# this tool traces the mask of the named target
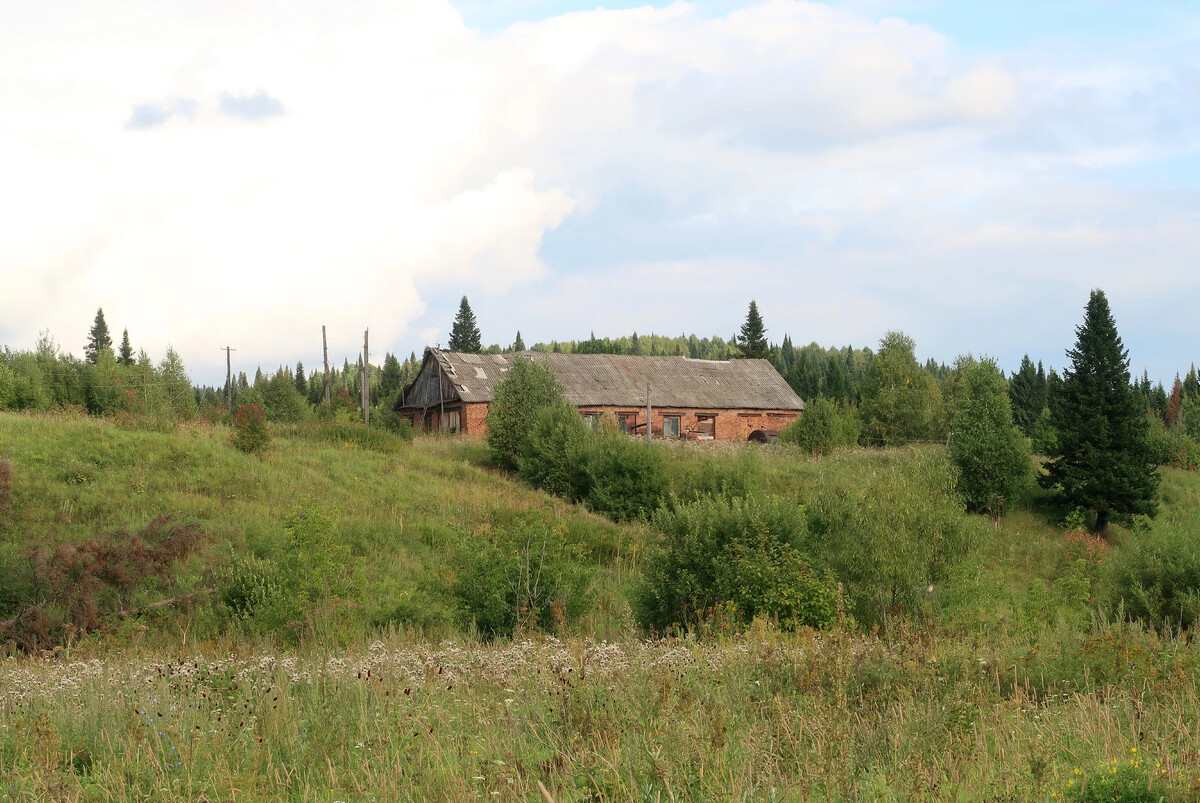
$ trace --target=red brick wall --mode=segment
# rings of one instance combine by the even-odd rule
[[[779,410],[702,410],[687,408],[653,408],[652,413],[653,437],[662,438],[664,416],[676,416],[680,417],[680,437],[686,439],[699,440],[699,415],[715,415],[715,441],[745,441],[755,429],[780,430],[799,417],[797,411]],[[487,402],[465,404],[461,419],[464,433],[473,438],[486,437]],[[632,424],[645,424],[646,408],[585,406],[580,408],[581,414],[617,415],[625,414],[633,417]],[[431,427],[435,432],[439,427],[438,410],[431,409]],[[644,436],[644,428],[637,428],[634,433]]]

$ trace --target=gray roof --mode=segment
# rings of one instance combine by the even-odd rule
[[[644,406],[646,387],[650,386],[653,407],[804,410],[804,403],[767,359],[718,361],[693,359],[685,357],[550,353],[525,351],[519,354],[550,368],[564,387],[568,399],[577,406]],[[496,384],[503,379],[515,354],[494,355],[463,353],[429,349],[453,385],[460,398],[465,402],[490,401]]]

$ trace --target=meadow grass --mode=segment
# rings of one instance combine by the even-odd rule
[[[228,430],[198,423],[150,433],[84,417],[0,415],[0,458],[12,461],[11,510],[0,522],[0,540],[10,553],[35,542],[77,541],[122,526],[139,527],[167,512],[201,523],[213,537],[180,571],[182,585],[202,591],[230,552],[268,552],[283,539],[284,519],[302,497],[338,513],[340,534],[363,561],[372,614],[311,630],[297,645],[217,622],[200,607],[139,617],[50,654],[0,659],[0,800],[445,800],[578,801],[907,800],[1010,801],[1070,799],[1105,779],[1131,777],[1152,799],[1200,801],[1200,649],[1187,635],[1165,636],[1107,616],[1091,603],[1097,560],[1075,575],[1081,547],[1063,536],[1044,497],[1033,494],[1000,520],[970,517],[981,545],[919,615],[894,619],[884,632],[866,632],[843,619],[831,630],[784,632],[762,620],[745,630],[717,618],[683,639],[646,639],[631,623],[628,593],[650,531],[640,524],[620,525],[526,488],[491,469],[481,443],[433,436],[397,448],[332,442],[300,427],[279,427],[264,457],[245,456],[228,445]],[[555,522],[589,547],[586,559],[595,570],[593,611],[553,637],[537,632],[485,644],[465,632],[446,588],[454,553],[531,515]],[[766,490],[803,501],[824,487],[847,487],[907,456],[904,450],[842,452],[814,459],[782,446],[664,444],[674,492]],[[1200,527],[1200,483],[1194,473],[1165,470],[1161,526]],[[1116,546],[1137,533],[1115,530]]]

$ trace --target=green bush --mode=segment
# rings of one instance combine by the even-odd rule
[[[793,501],[773,496],[750,496],[742,499],[711,496],[655,514],[654,525],[663,534],[659,544],[650,551],[643,564],[644,577],[637,595],[638,614],[643,624],[663,629],[673,625],[693,628],[711,611],[732,603],[738,616],[750,619],[759,614],[778,618],[783,624],[826,625],[834,618],[836,607],[836,584],[829,576],[815,572],[798,548],[806,529],[803,509]]]
[[[463,546],[458,557],[459,570],[450,588],[460,602],[464,625],[473,624],[481,634],[487,637],[512,635],[523,630],[567,625],[587,611],[590,603],[592,571],[585,562],[587,551],[585,545],[569,541],[565,529],[530,519],[495,533],[485,541],[474,541]]]
[[[992,359],[970,360],[960,366],[961,384],[952,421],[953,432],[949,454],[959,471],[958,490],[969,510],[1000,516],[1030,484],[1033,470],[1028,442],[1012,421],[1012,413],[1004,377]]]
[[[1045,408],[1035,421],[1031,438],[1032,453],[1039,455],[1051,455],[1056,453],[1058,448],[1058,434],[1052,422],[1051,416],[1048,408]]]
[[[808,505],[808,530],[803,551],[814,558],[819,557],[846,586],[860,621],[885,624],[892,612],[921,610],[929,588],[949,578],[954,568],[974,547],[978,532],[966,515],[956,491],[957,472],[942,449],[910,448],[882,467],[860,476],[855,484],[828,483],[819,488]]]
[[[283,589],[278,565],[273,561],[257,557],[251,554],[241,554],[233,553],[228,565],[219,577],[218,595],[221,603],[235,619],[249,619],[264,612],[281,598]]]
[[[535,422],[524,452],[519,458],[519,477],[531,485],[576,503],[587,498],[592,486],[589,465],[594,449],[594,439],[591,431],[581,418],[577,409],[569,403],[563,402],[540,412]]]
[[[1186,470],[1195,470],[1200,463],[1200,444],[1184,431],[1170,428],[1155,414],[1150,414],[1148,437],[1153,460],[1159,465],[1167,465]]]
[[[1127,538],[1112,553],[1109,560],[1110,569],[1105,596],[1109,609],[1115,612],[1123,607],[1124,615],[1158,628],[1192,628],[1200,621],[1200,540],[1196,536],[1196,519],[1160,525],[1151,531]]]
[[[851,405],[840,406],[823,397],[818,397],[807,403],[803,415],[780,432],[779,441],[799,446],[802,452],[817,455],[827,455],[840,448],[852,448],[857,445],[861,432],[857,408]]]
[[[523,357],[515,357],[504,379],[495,386],[486,421],[488,446],[494,462],[503,469],[516,472],[519,468],[521,459],[528,451],[528,443],[541,410],[561,405],[565,402],[564,390],[552,371]]]
[[[270,435],[266,421],[266,415],[264,409],[257,404],[242,404],[235,410],[233,431],[231,435],[231,442],[234,447],[248,454],[261,454],[267,447],[270,440]]]
[[[634,439],[616,430],[606,429],[593,435],[593,442],[587,466],[589,488],[586,500],[587,506],[618,521],[626,521],[646,518],[662,504],[668,486],[665,459],[659,450],[639,439]]]

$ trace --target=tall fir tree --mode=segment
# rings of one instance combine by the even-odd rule
[[[1183,385],[1182,389],[1184,398],[1188,400],[1193,400],[1200,399],[1200,377],[1198,377],[1196,367],[1193,362],[1183,381]]]
[[[384,398],[391,399],[401,387],[403,383],[403,373],[401,364],[394,355],[389,352],[385,354],[380,379],[380,392]]]
[[[1027,354],[1023,356],[1019,370],[1012,375],[1008,384],[1008,394],[1012,412],[1013,421],[1026,436],[1031,435],[1034,424],[1041,412],[1044,393],[1039,389],[1036,369]]]
[[[518,330],[512,347],[512,351],[517,352],[521,352],[526,350],[526,346],[522,338],[520,330]]]
[[[122,340],[117,359],[117,363],[124,366],[131,366],[135,364],[134,356],[129,337],[128,329],[126,327],[123,332]]]
[[[307,382],[307,378],[302,361],[298,361],[296,365],[293,381],[297,392],[303,396],[306,396],[308,391]]]
[[[628,354],[638,356],[642,355],[642,350],[640,341],[636,330],[631,337]]]
[[[835,357],[828,362],[823,380],[822,394],[841,405],[849,401],[849,387],[845,370],[842,365],[841,357]]]
[[[105,320],[102,308],[98,308],[93,325],[89,331],[88,341],[84,350],[85,358],[88,363],[97,364],[102,351],[112,349],[112,342],[108,327]]]
[[[1058,437],[1057,447],[1046,465],[1046,474],[1038,479],[1044,488],[1056,490],[1066,506],[1095,513],[1094,533],[1104,534],[1110,521],[1125,522],[1135,515],[1156,515],[1159,478],[1148,437],[1148,420],[1131,387],[1128,354],[1119,335],[1105,295],[1101,290],[1093,290],[1087,305],[1084,322],[1076,328],[1076,346],[1067,352],[1072,367],[1064,370],[1062,388],[1051,415]]]
[[[751,300],[746,319],[736,337],[736,343],[740,351],[740,357],[748,359],[766,359],[769,355],[769,348],[765,335],[766,331],[755,300]]]
[[[461,300],[458,312],[453,323],[448,346],[451,351],[470,353],[479,353],[481,349],[481,333],[477,326],[476,319],[465,294]]]

